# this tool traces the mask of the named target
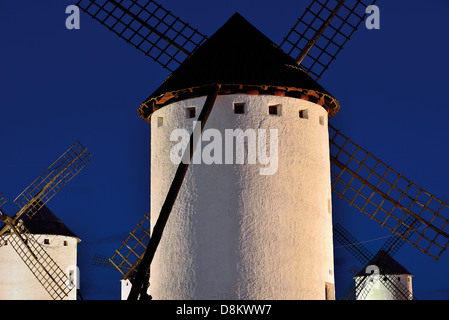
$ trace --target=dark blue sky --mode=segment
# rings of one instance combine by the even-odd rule
[[[12,200],[61,154],[78,140],[93,154],[94,160],[56,196],[48,203],[48,207],[64,221],[82,240],[79,245],[78,257],[81,276],[81,290],[86,299],[120,299],[120,273],[92,266],[94,253],[111,255],[149,209],[150,147],[149,125],[137,116],[138,105],[161,84],[168,72],[88,16],[82,13],[80,30],[66,30],[65,25],[65,8],[76,1],[65,0],[25,1],[0,0],[0,182],[0,192],[10,200],[2,209],[11,215],[17,210]],[[449,3],[445,0],[420,1],[416,0],[379,1],[382,29],[369,31],[363,25],[319,82],[341,102],[341,112],[330,121],[336,128],[414,182],[442,200],[449,203],[449,174],[448,129],[449,103],[446,96],[449,70],[449,44],[447,39]],[[165,0],[160,2],[175,14],[210,37],[236,10],[275,42],[279,44],[310,1],[281,0],[277,1],[261,0],[241,1]],[[414,293],[418,299],[449,299],[448,253],[444,253],[438,262],[407,244],[395,256],[413,275]],[[375,253],[386,240],[389,233],[367,217],[334,196],[334,222],[340,222],[371,250]],[[335,250],[337,296],[348,286],[351,276],[348,270],[357,261],[338,245]]]

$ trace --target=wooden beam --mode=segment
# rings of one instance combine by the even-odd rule
[[[157,221],[155,225],[147,247],[138,268],[135,279],[132,282],[132,287],[127,300],[135,300],[148,298],[146,292],[147,291],[148,279],[147,274],[150,267],[151,263],[160,241],[166,224],[177,197],[193,155],[197,142],[194,138],[199,139],[212,109],[221,86],[219,85],[214,85],[211,88],[198,119],[201,125],[200,134],[196,134],[194,127],[189,143],[184,153],[189,152],[189,160],[186,164],[183,161],[179,164],[173,180],[170,187],[166,198],[163,204]],[[183,155],[182,159],[185,159]]]

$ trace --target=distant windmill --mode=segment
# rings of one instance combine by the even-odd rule
[[[354,275],[356,280],[355,286],[351,285],[343,294],[341,299],[354,299],[363,300],[373,298],[379,299],[400,300],[412,300],[416,299],[412,294],[411,276],[407,270],[401,266],[392,258],[406,241],[410,230],[402,225],[397,232],[402,234],[401,236],[395,235],[391,235],[375,256],[365,247],[342,226],[340,224],[336,224],[333,229],[334,239],[338,242],[354,256],[363,265],[363,269],[355,270],[356,274]],[[409,224],[414,223],[416,228],[421,224],[412,219],[408,219]],[[373,294],[369,293],[374,286],[378,287]]]
[[[5,295],[2,299],[8,298],[17,299],[52,299],[56,300],[69,299],[76,299],[76,294],[72,290],[76,285],[76,270],[71,269],[69,273],[61,268],[56,260],[64,262],[66,268],[76,261],[76,243],[78,239],[45,205],[58,191],[83,169],[92,158],[91,154],[78,141],[63,154],[13,201],[21,208],[12,218],[0,210],[1,220],[5,223],[0,230],[0,266],[2,270],[0,279],[2,290],[6,290]],[[14,251],[38,282],[30,281],[26,268],[19,265],[11,265],[11,261],[20,261],[12,256]],[[68,246],[68,250],[53,249],[54,241],[63,239],[61,243],[56,244],[61,247]],[[7,202],[4,197],[0,194],[0,206]],[[39,286],[43,287],[45,291],[41,290]],[[10,268],[8,272],[5,267]]]
[[[128,300],[147,297],[149,267],[152,267],[151,292],[157,298],[277,298],[332,299],[334,294],[330,189],[396,235],[437,260],[446,249],[449,239],[447,231],[449,208],[445,203],[416,185],[357,145],[326,122],[339,111],[339,103],[317,82],[364,19],[368,4],[358,0],[314,0],[278,47],[237,14],[209,39],[153,1],[127,0],[82,0],[77,3],[83,10],[126,41],[173,73],[138,109],[140,117],[152,124],[151,194],[152,218],[152,233],[148,245],[143,242],[127,274],[136,270]],[[168,137],[175,128],[193,129],[193,120],[201,123],[200,134],[207,126],[220,129],[260,126],[269,122],[272,128],[282,128],[279,143],[285,141],[292,158],[280,151],[278,180],[258,176],[247,167],[199,166],[189,170],[189,165],[181,162],[177,168],[170,165],[168,158]],[[186,150],[191,157],[198,142],[192,133]],[[119,267],[127,258],[119,254],[107,261]]]

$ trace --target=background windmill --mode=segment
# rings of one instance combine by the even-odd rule
[[[402,246],[405,242],[410,233],[407,233],[407,227],[403,226],[398,231],[399,235],[391,235],[375,255],[371,252],[364,245],[351,235],[351,233],[338,223],[334,225],[333,236],[335,241],[334,246],[345,247],[362,265],[354,266],[351,270],[356,281],[351,283],[341,296],[340,299],[369,299],[369,294],[376,284],[387,293],[385,295],[379,294],[383,299],[387,299],[408,300],[412,300],[416,299],[411,290],[412,286],[406,281],[400,281],[400,277],[396,278],[397,270],[404,269],[398,267],[392,258]],[[380,275],[375,278],[370,273],[374,264],[377,267]],[[421,227],[412,217],[406,221],[411,224],[415,221],[418,229]]]
[[[386,52],[385,46],[380,47],[382,43],[384,44],[390,36],[395,39],[400,36],[405,36],[401,31],[402,31],[411,35],[424,35],[425,33],[427,39],[432,39],[434,36],[435,41],[429,41],[439,50],[432,50],[432,61],[426,61],[428,68],[423,70],[421,69],[424,74],[435,72],[434,78],[437,79],[442,69],[446,67],[444,64],[438,64],[439,71],[430,67],[430,63],[438,60],[438,55],[441,55],[445,45],[437,41],[438,37],[437,34],[430,32],[431,29],[429,24],[429,30],[428,34],[424,31],[427,26],[417,26],[410,23],[410,17],[415,13],[417,18],[425,19],[427,12],[421,10],[418,3],[416,8],[409,2],[406,3],[388,4],[382,4],[381,7],[382,19],[381,30],[377,33],[367,33],[368,31],[362,29],[348,45],[344,50],[344,54],[340,55],[338,59],[323,79],[323,85],[325,84],[331,91],[339,94],[338,98],[345,108],[338,119],[336,117],[334,120],[342,121],[342,123],[334,123],[339,129],[343,130],[343,133],[349,136],[366,148],[384,160],[395,168],[400,169],[409,177],[413,178],[413,181],[424,187],[428,190],[438,193],[440,189],[437,188],[427,187],[427,182],[430,177],[439,177],[434,179],[442,179],[439,181],[444,181],[444,175],[445,173],[442,168],[444,168],[444,158],[441,154],[435,154],[441,151],[426,143],[426,141],[433,141],[432,143],[438,144],[438,139],[443,139],[446,133],[443,131],[436,134],[431,134],[432,131],[422,131],[420,135],[413,135],[413,133],[418,126],[424,121],[422,117],[414,118],[415,120],[411,120],[405,121],[404,117],[421,112],[423,112],[423,106],[426,99],[422,97],[414,97],[414,99],[405,95],[401,97],[402,101],[409,98],[411,99],[403,104],[398,104],[397,108],[405,108],[397,115],[392,114],[398,109],[391,109],[379,110],[378,105],[385,105],[385,100],[392,99],[398,99],[396,94],[393,95],[391,92],[383,92],[381,93],[385,99],[375,100],[378,99],[374,93],[378,90],[376,85],[380,81],[390,81],[392,77],[385,78],[384,73],[375,80],[373,78],[376,74],[374,70],[379,69],[384,64],[379,61],[379,57],[383,57],[387,60],[398,62],[395,58],[402,58],[403,56],[398,49],[403,49],[404,43],[402,43],[400,47],[395,47],[395,41],[389,42],[389,50],[387,55]],[[149,193],[145,189],[145,174],[137,170],[134,173],[132,168],[125,172],[118,172],[113,170],[114,166],[113,164],[120,165],[124,163],[123,157],[129,154],[133,154],[133,150],[129,148],[134,148],[135,154],[142,152],[141,147],[145,145],[145,141],[148,141],[147,137],[143,137],[132,130],[140,130],[143,136],[147,132],[143,124],[140,123],[139,118],[134,122],[135,114],[130,114],[128,118],[129,122],[125,120],[129,111],[128,109],[121,114],[123,121],[122,123],[130,123],[130,126],[124,124],[124,128],[120,128],[114,120],[108,122],[107,119],[113,119],[114,114],[117,115],[116,110],[119,110],[119,105],[115,109],[113,100],[117,101],[117,97],[123,97],[123,100],[128,95],[133,98],[127,98],[136,100],[122,103],[130,106],[133,111],[135,105],[141,102],[139,98],[141,96],[138,91],[141,90],[146,94],[150,89],[151,84],[148,83],[149,75],[154,75],[155,65],[148,66],[148,68],[143,70],[142,69],[147,67],[147,60],[143,57],[139,57],[139,54],[134,53],[135,49],[131,47],[127,49],[122,47],[127,47],[118,41],[117,42],[117,37],[112,34],[109,36],[105,36],[106,32],[99,25],[84,19],[81,29],[79,34],[72,33],[68,35],[66,30],[61,30],[57,31],[50,27],[43,32],[42,28],[39,35],[42,36],[42,33],[49,35],[55,35],[51,38],[49,37],[47,43],[40,38],[41,42],[39,48],[47,53],[47,51],[43,50],[49,46],[57,48],[49,51],[54,54],[59,50],[65,54],[71,54],[70,50],[77,50],[77,57],[85,55],[87,58],[78,66],[83,70],[81,67],[84,66],[85,70],[89,72],[89,76],[93,81],[96,76],[98,80],[93,82],[91,86],[87,83],[85,87],[78,86],[79,90],[86,92],[95,92],[99,94],[91,97],[98,97],[98,103],[91,103],[95,101],[92,99],[90,103],[98,105],[102,105],[101,111],[110,110],[107,114],[103,112],[93,110],[94,108],[83,107],[83,103],[87,105],[87,101],[78,100],[77,108],[71,109],[74,110],[86,111],[84,113],[91,112],[92,117],[96,119],[95,123],[89,123],[84,117],[76,113],[73,122],[66,120],[60,121],[65,124],[69,129],[68,131],[59,130],[62,132],[66,132],[62,135],[67,135],[79,127],[80,122],[83,123],[83,128],[85,128],[83,135],[89,136],[91,132],[96,132],[100,135],[91,142],[94,143],[94,147],[107,153],[107,157],[111,166],[110,171],[106,168],[102,168],[98,171],[98,175],[104,174],[104,182],[111,178],[110,172],[115,172],[114,179],[119,185],[123,186],[122,192],[117,189],[108,189],[108,186],[102,187],[111,194],[117,194],[116,199],[121,199],[115,202],[114,206],[117,206],[118,201],[123,201],[124,211],[130,212],[130,215],[135,214],[134,219],[130,218],[129,226],[125,227],[122,225],[121,227],[124,232],[131,230],[135,227],[135,223],[141,219],[141,214],[136,214],[138,212],[146,212],[149,206],[142,204],[142,209],[134,208],[129,208],[129,203],[132,206],[139,201],[132,201],[134,197],[140,201]],[[201,5],[194,2],[188,4],[166,1],[168,2],[164,2],[165,6],[171,9],[176,13],[180,10],[180,12],[183,12],[182,17],[185,20],[190,22],[205,33],[210,34],[228,18],[235,10],[239,10],[243,14],[252,22],[251,15],[255,16],[255,21],[260,20],[260,25],[256,23],[254,24],[274,40],[281,39],[285,36],[286,31],[290,28],[292,24],[303,10],[303,7],[300,8],[301,4],[293,3],[295,2],[282,4],[282,8],[279,4],[274,4],[270,2],[265,3],[261,5],[255,11],[254,5],[248,4],[242,4],[234,3],[236,4],[227,3],[226,5],[221,3],[201,4]],[[82,43],[85,45],[86,35],[91,36],[97,42],[101,41],[102,37],[106,41],[101,43],[103,47],[108,43],[112,46],[108,52],[106,55],[104,49],[105,48],[98,48],[98,51],[93,49],[98,43],[92,43],[89,48],[83,47],[82,45],[76,46],[77,42]],[[54,26],[58,25],[60,19],[60,15],[59,13],[64,11],[65,7],[61,4],[62,9],[58,10],[57,7],[48,7],[48,13],[51,18],[54,13],[54,20],[50,20],[46,23],[50,23],[54,22]],[[435,168],[439,167],[438,173],[433,175],[416,164],[426,163],[425,159],[433,159],[431,161]],[[348,227],[351,231],[354,230],[346,222],[363,225],[363,222],[366,218],[359,215],[356,214],[352,215],[350,220],[346,221],[344,225]],[[119,81],[118,73],[122,73],[123,78],[134,79],[132,88],[125,88],[117,84]],[[423,51],[420,51],[419,60],[413,60],[413,55],[418,52],[415,46],[406,51],[408,54],[406,59],[422,63],[422,57]],[[132,196],[124,192],[130,191],[129,182],[134,175],[136,181],[140,179],[142,188],[139,188],[137,183],[136,185],[136,189],[132,191]],[[356,234],[357,238],[362,240],[367,238],[374,238],[378,236],[379,229],[369,235],[369,228],[363,228],[364,231],[362,237]],[[438,26],[438,28],[433,28],[441,30],[445,28],[443,19],[438,19],[432,14],[432,22],[434,27]],[[389,132],[389,140],[382,139],[383,132],[379,129],[384,123],[390,123],[388,130]],[[370,96],[371,99],[368,101],[357,98],[356,93],[357,90],[353,89],[350,91],[349,87],[356,88],[354,87],[360,85],[359,92],[364,94],[362,96]],[[108,89],[103,91],[99,85],[101,82],[101,85],[106,84],[100,80],[104,81],[105,73],[109,72],[111,82],[107,85]],[[58,110],[61,110],[59,105],[55,102],[48,103],[47,99],[42,96],[37,95],[34,100],[45,101],[49,106],[58,105]],[[438,117],[431,117],[433,127],[431,130],[439,131],[444,126],[434,125],[434,123],[440,121]],[[351,79],[354,79],[358,81],[351,81],[351,84],[343,83],[339,77],[343,73]],[[429,92],[432,91],[438,91],[438,87],[443,85],[437,81],[436,81],[431,84],[431,87],[427,87]],[[410,143],[409,147],[403,147],[404,154],[400,154],[397,159],[395,156],[398,145],[404,146]],[[413,156],[406,153],[412,151],[418,145],[423,151]],[[116,91],[114,94],[115,100],[110,95],[111,89],[115,86],[122,88],[123,92]],[[28,16],[30,19],[26,21],[31,25],[40,21],[39,17],[31,18],[35,16]],[[132,139],[141,139],[139,143],[139,147],[130,147],[128,141],[136,141]],[[409,64],[405,64],[399,66],[405,68],[400,72],[409,74],[411,72]],[[371,64],[378,62],[380,64],[371,70],[366,68],[367,64],[366,61],[370,61]],[[65,66],[66,60],[61,58],[60,62],[56,60],[51,63],[57,64],[60,63]],[[42,75],[42,72],[38,72],[34,67],[27,70],[28,75],[33,70],[37,71],[33,74],[38,74]],[[7,24],[12,23],[12,20],[6,16],[2,23]],[[137,160],[142,162],[142,168],[146,168],[147,164],[142,157]],[[397,86],[401,85],[401,83],[396,83],[395,86],[386,84],[385,87],[392,88],[397,88],[400,90]],[[164,75],[154,82],[154,87],[157,86],[164,77]],[[406,167],[408,161],[410,161],[414,164],[415,168],[410,168]],[[350,101],[354,101],[354,107],[350,107],[345,99]],[[408,13],[408,17],[405,13],[403,16],[398,15],[397,12],[403,13],[405,9]],[[75,67],[71,75],[82,75],[77,73],[78,72]],[[394,66],[387,68],[390,73],[394,73]],[[270,8],[266,13],[263,13],[261,7]],[[366,107],[360,107],[358,102],[362,100]],[[116,150],[129,150],[129,153],[120,153]],[[97,188],[92,188],[92,193],[96,193],[100,194]],[[114,57],[111,54],[115,51],[122,53]],[[121,235],[117,243],[124,239],[127,235]],[[58,39],[59,46],[54,46],[54,39]],[[368,116],[363,116],[361,113],[370,110]],[[362,78],[366,81],[373,81],[373,83],[361,83]],[[19,140],[19,143],[15,144],[17,146],[23,145],[26,143]],[[346,204],[343,204],[342,209],[347,210],[345,211],[352,210],[347,208]],[[65,97],[70,96],[71,91],[67,89]],[[334,211],[338,210],[338,203],[334,203]],[[125,142],[120,136],[124,137],[129,136],[130,138]],[[95,63],[97,70],[93,67],[89,67],[90,63]],[[296,12],[290,12],[292,7],[298,8]],[[12,80],[9,81],[11,88],[14,83],[14,76]],[[104,249],[96,249],[92,252],[96,252],[100,251],[104,253]],[[349,61],[353,65],[352,69],[347,67]],[[403,248],[400,253],[405,255],[406,248]],[[279,28],[280,29],[267,27],[269,24]],[[347,92],[347,98],[343,98],[343,92]],[[400,137],[393,144],[392,140],[396,137]],[[96,56],[92,56],[92,52],[99,52]],[[27,25],[24,25],[22,31],[26,31]],[[417,74],[418,70],[414,68],[413,74]],[[13,41],[12,40],[8,43],[17,43],[17,39]],[[410,111],[415,106],[417,107],[416,111]],[[111,132],[118,135],[116,139],[111,133]],[[211,8],[218,8],[223,10],[211,10]],[[118,248],[117,247],[116,243],[112,247],[112,249]],[[98,34],[93,34],[94,30],[98,30]],[[35,50],[34,55],[38,54],[40,51]],[[103,223],[103,219],[95,217],[93,219],[99,219]],[[348,121],[349,124],[343,125],[344,121]],[[26,116],[21,118],[22,121],[27,119]],[[119,223],[123,224],[121,217],[116,219],[122,221]],[[21,12],[19,13],[26,16],[26,12]],[[371,147],[368,141],[370,141],[374,144]],[[135,69],[130,66],[131,63],[133,66],[135,62]],[[403,160],[404,155],[407,159],[407,162]],[[34,84],[38,81],[30,81],[30,86],[31,82]],[[375,40],[379,40],[377,47]],[[114,68],[110,68],[111,64],[114,64]],[[379,145],[379,141],[383,141],[383,144]],[[439,166],[438,165],[438,161],[443,163]],[[88,197],[88,194],[84,194],[83,197]],[[27,51],[22,51],[24,56]],[[140,70],[137,75],[135,70]],[[19,14],[18,8],[15,14]],[[207,27],[207,23],[211,23],[209,27]],[[369,54],[373,54],[371,58],[369,58]],[[60,85],[59,89],[65,89]],[[65,101],[68,105],[71,101]],[[432,170],[433,168],[426,168],[424,169]],[[442,11],[435,9],[435,12]],[[369,120],[371,119],[376,119],[371,122]],[[214,16],[212,18],[212,12],[214,12]],[[87,26],[89,26],[89,31],[87,31]],[[351,50],[355,50],[352,55]],[[353,58],[353,55],[358,58],[359,59]],[[341,89],[336,88],[341,85]],[[109,103],[107,103],[108,99],[111,99]],[[382,147],[384,151],[379,151]],[[104,203],[107,203],[105,195],[105,199]],[[419,298],[424,298],[421,294]],[[435,6],[442,5],[440,4],[435,4]],[[35,58],[30,57],[31,61]],[[147,154],[144,150],[143,155]],[[386,156],[381,155],[385,152]],[[359,42],[356,41],[362,41],[359,46]],[[104,69],[100,71],[103,65]],[[100,139],[101,141],[104,144],[100,144]],[[81,235],[81,237],[86,238],[85,236]],[[44,10],[42,6],[40,10]],[[194,17],[198,14],[198,18]],[[364,77],[368,75],[372,77]],[[331,86],[333,82],[335,86]],[[51,121],[48,117],[47,121]],[[49,136],[52,132],[48,132]],[[412,135],[414,139],[410,139]],[[92,145],[90,141],[88,145]],[[422,155],[422,159],[418,158]],[[422,179],[422,183],[418,182]],[[89,258],[88,264],[90,264],[90,260]],[[443,264],[441,260],[439,264]],[[121,63],[117,64],[118,60]],[[430,83],[425,85],[430,86]],[[86,139],[82,138],[83,142]],[[91,272],[96,272],[95,269]],[[429,55],[431,53],[426,51]],[[104,129],[103,125],[107,127]],[[101,151],[100,155],[104,153]],[[344,270],[346,274],[346,267]],[[229,8],[225,7],[229,5]],[[429,6],[427,10],[430,10]],[[397,14],[393,14],[394,11]],[[21,30],[17,30],[19,33]],[[46,46],[42,44],[48,44]],[[362,55],[364,59],[361,59]],[[128,59],[125,57],[131,57]],[[398,68],[397,64],[395,68]],[[63,67],[61,70],[65,70]],[[76,84],[76,81],[72,82]],[[444,113],[444,110],[440,111]],[[12,115],[10,118],[14,118]],[[100,136],[103,134],[104,132],[104,136]],[[108,141],[112,141],[109,144]],[[14,151],[14,148],[10,149]],[[111,208],[113,205],[111,202]],[[405,85],[410,86],[411,84]],[[403,62],[407,61],[401,60]],[[130,201],[125,201],[126,199]],[[125,95],[125,91],[127,91]],[[428,149],[424,148],[428,147]],[[430,12],[429,17],[430,19]],[[69,38],[71,39],[64,39]]]
[[[1,219],[3,223],[0,231],[1,245],[5,247],[10,246],[20,258],[52,299],[59,300],[76,297],[76,294],[69,295],[73,288],[67,285],[72,281],[67,273],[67,264],[62,267],[58,263],[76,263],[53,255],[57,251],[49,254],[43,244],[45,240],[40,238],[40,233],[37,229],[43,230],[47,226],[35,228],[39,224],[53,223],[56,218],[45,206],[48,201],[89,163],[92,157],[82,145],[77,142],[63,154],[23,191],[14,201],[19,206],[19,210],[13,215],[9,215],[1,210]],[[45,293],[34,295],[32,283],[16,289],[32,292],[23,292],[24,296],[14,296],[14,299],[45,299]],[[63,236],[68,235],[76,238],[72,232],[57,234]],[[1,195],[0,205],[6,204],[6,199]],[[20,273],[16,275],[12,269],[10,277],[21,277]],[[8,259],[6,255],[8,248],[2,252],[4,259]],[[7,270],[3,270],[2,274],[8,279]],[[16,278],[17,285],[21,285],[21,278]],[[45,230],[53,235],[53,231]],[[9,289],[14,292],[16,288]],[[68,242],[63,244],[67,246]],[[2,263],[8,263],[3,260]],[[16,266],[8,266],[14,268]]]

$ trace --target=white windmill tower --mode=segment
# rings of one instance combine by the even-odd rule
[[[68,182],[82,170],[92,158],[91,154],[82,145],[77,142],[63,154],[20,194],[14,201],[20,208],[12,218],[0,210],[0,220],[5,223],[0,227],[0,300],[76,300],[78,295],[82,300],[78,285],[79,277],[77,265],[77,243],[81,240],[59,219],[44,205]],[[5,198],[0,194],[0,206],[6,202]]]
[[[77,245],[80,240],[51,210],[44,206],[31,218],[27,215],[24,216],[21,222],[26,227],[30,234],[38,244],[44,248],[47,253],[67,276],[67,285],[71,286],[75,286],[78,280],[77,263]],[[17,235],[9,233],[2,236],[0,251],[0,300],[41,300],[52,299],[52,297],[45,288],[29,269],[27,264],[32,262],[27,259],[23,261],[14,248],[13,243],[18,240],[12,239]],[[66,300],[76,300],[77,290],[71,290],[64,299]]]
[[[195,120],[201,121],[200,115],[210,102],[213,107],[203,133],[212,128],[217,134],[212,142],[203,148],[202,163],[190,165],[165,231],[167,235],[160,244],[160,249],[153,261],[154,271],[151,275],[151,288],[153,297],[165,299],[203,299],[220,297],[234,299],[287,299],[291,298],[324,299],[326,290],[333,291],[333,260],[329,140],[327,126],[328,113],[334,114],[338,107],[336,101],[304,72],[296,66],[294,61],[239,15],[235,15],[200,48],[146,101],[140,110],[156,110],[151,113],[151,191],[151,212],[160,212],[178,165],[170,161],[170,152],[176,145],[169,136],[177,129],[185,129],[191,134]],[[240,161],[237,149],[242,148],[244,138],[248,139],[247,158]],[[211,100],[206,98],[206,94],[212,91],[215,83],[222,84]],[[204,163],[206,148],[213,160],[212,164]],[[250,163],[251,154],[258,156],[258,163]],[[270,164],[260,161],[270,153]],[[150,115],[144,111],[140,114],[148,120]],[[267,130],[267,136],[261,139],[262,130]],[[226,141],[217,141],[221,135]]]
[[[141,106],[140,115],[147,120],[151,119],[151,213],[160,212],[178,166],[170,160],[170,150],[174,151],[179,137],[170,137],[181,128],[191,135],[195,121],[206,121],[200,117],[207,108],[211,108],[210,115],[203,130],[202,143],[198,142],[197,151],[188,170],[164,232],[165,236],[152,263],[151,282],[151,296],[160,299],[203,299],[212,298],[245,299],[322,299],[334,293],[330,162],[327,119],[338,111],[338,103],[288,56],[241,16],[236,13],[175,71],[153,95]]]

